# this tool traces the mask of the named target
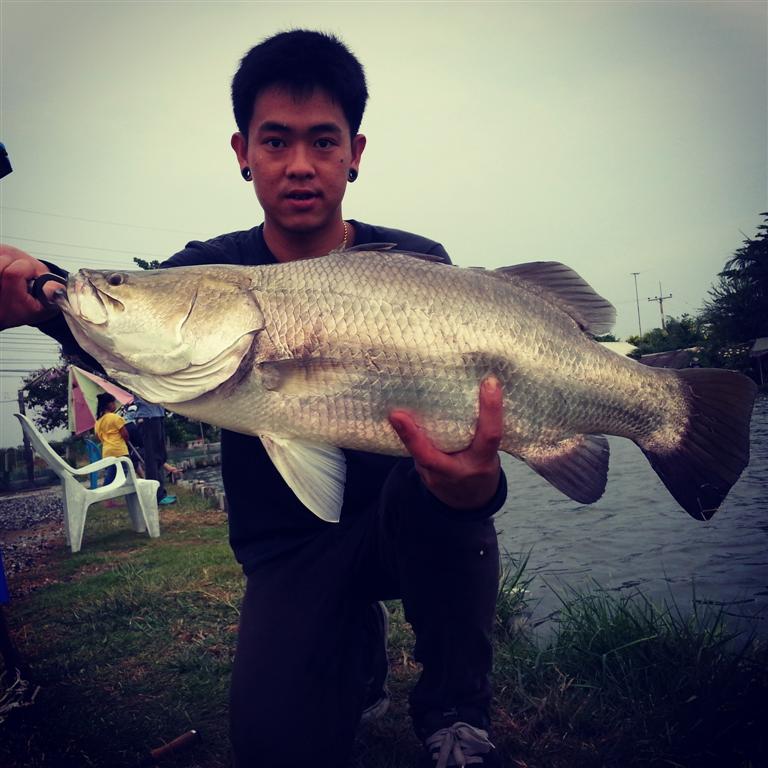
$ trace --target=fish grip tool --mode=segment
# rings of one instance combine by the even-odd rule
[[[51,273],[45,273],[29,281],[28,284],[28,293],[39,302],[45,306],[55,306],[47,297],[43,290],[44,285],[50,282],[55,282],[63,286],[67,285],[67,280],[59,275]]]

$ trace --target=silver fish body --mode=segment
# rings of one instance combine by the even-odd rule
[[[460,451],[471,442],[477,416],[479,382],[491,373],[500,380],[504,394],[503,450],[523,460],[570,497],[588,504],[603,495],[609,458],[606,433],[635,440],[678,501],[696,518],[710,517],[748,462],[748,430],[755,387],[751,380],[728,371],[699,370],[678,372],[649,368],[605,349],[584,332],[605,333],[614,320],[614,309],[569,268],[550,261],[492,271],[454,267],[388,251],[364,251],[261,267],[204,266],[136,273],[83,272],[71,277],[63,310],[79,343],[102,363],[107,373],[146,399],[183,414],[237,431],[260,436],[279,470],[304,503],[325,519],[337,519],[343,490],[343,456],[338,447],[401,455],[405,449],[387,419],[392,409],[409,409],[441,450]]]

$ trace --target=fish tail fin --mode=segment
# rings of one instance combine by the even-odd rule
[[[700,520],[708,520],[713,516],[749,461],[749,434],[751,413],[757,390],[755,383],[747,377],[732,371],[720,369],[685,369],[674,372],[682,384],[688,408],[687,424],[680,439],[672,446],[657,435],[637,442],[655,470],[672,495],[691,516]]]

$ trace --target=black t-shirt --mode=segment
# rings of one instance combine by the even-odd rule
[[[354,522],[354,518],[375,501],[390,471],[398,461],[413,463],[410,459],[346,450],[346,483],[341,518],[338,524],[324,522],[307,509],[292,492],[273,465],[259,438],[222,429],[222,474],[228,505],[230,543],[246,574],[251,573],[259,564],[292,550],[330,525],[344,526]],[[212,264],[262,265],[278,263],[264,241],[262,225],[252,229],[225,234],[207,241],[194,241],[160,265],[166,267]],[[449,264],[449,256],[439,243],[411,233],[353,221],[355,236],[353,245],[392,243],[400,250],[437,256]],[[80,352],[62,318],[58,317],[39,327],[62,342],[65,352]],[[498,510],[506,496],[506,483],[503,476],[496,495],[482,510],[459,514],[486,517]],[[418,499],[421,504],[435,505],[449,515],[457,513],[441,503],[421,485]],[[413,469],[413,483],[418,482]]]

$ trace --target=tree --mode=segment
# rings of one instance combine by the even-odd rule
[[[702,346],[706,343],[706,339],[700,318],[684,314],[679,319],[672,317],[667,319],[665,329],[655,328],[647,332],[642,336],[631,336],[626,340],[637,347],[641,355]]]
[[[182,445],[189,441],[198,440],[201,436],[201,422],[195,421],[178,414],[172,413],[166,420],[166,434],[171,445]],[[203,422],[203,436],[206,442],[219,442],[221,433],[220,428]]]
[[[34,422],[42,430],[47,432],[58,428],[67,427],[68,421],[67,407],[68,393],[68,363],[62,358],[59,365],[49,368],[38,369],[28,374],[23,380],[23,388],[26,392],[26,403],[36,411],[32,416]]]
[[[701,319],[706,323],[710,345],[715,348],[727,347],[746,342],[762,336],[768,336],[768,212],[762,212],[764,222],[757,227],[758,233],[755,237],[744,240],[742,246],[726,261],[725,268],[718,274],[718,281],[709,292],[710,299],[705,302]]]
[[[160,268],[160,261],[156,260],[152,260],[148,261],[140,258],[134,258],[133,260],[140,269],[147,270],[152,270]]]

